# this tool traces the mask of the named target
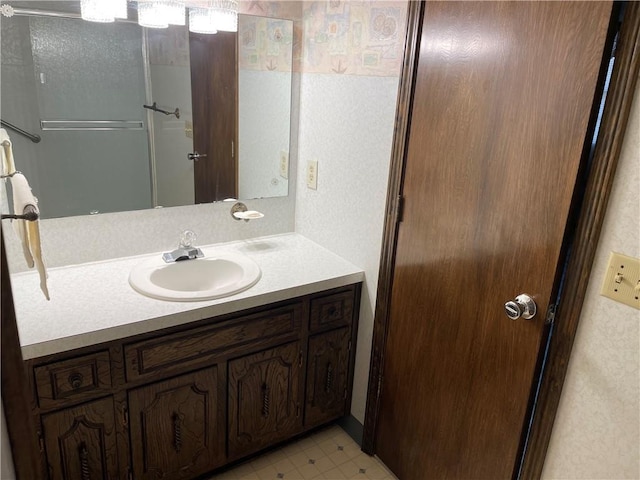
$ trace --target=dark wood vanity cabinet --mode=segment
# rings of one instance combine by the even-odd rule
[[[224,441],[225,437],[224,415],[224,387],[221,383],[217,365],[205,369],[134,389],[128,391],[129,418],[131,439],[137,440],[131,442],[132,470],[134,478],[141,479],[176,478],[190,478],[207,472],[225,463]]]
[[[40,427],[43,471],[53,480],[126,479],[188,479],[197,477],[347,414],[350,405],[360,283],[279,303],[82,349],[26,361],[32,373],[34,408]]]
[[[339,329],[325,333],[312,336],[309,341],[306,394],[305,400],[306,404],[304,421],[305,427],[313,427],[324,423],[342,415],[350,388],[348,381],[349,371],[349,359],[351,336],[350,327],[344,327]]]
[[[241,457],[293,436],[302,431],[301,413],[302,409],[302,392],[301,388],[302,368],[302,347],[299,341],[229,361],[229,391],[228,395],[229,407],[229,456],[233,459]]]
[[[50,480],[84,479],[119,479],[119,474],[113,402],[112,398],[108,397],[42,416],[44,448],[46,448]]]

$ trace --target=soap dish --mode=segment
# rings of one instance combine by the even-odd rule
[[[243,220],[247,223],[249,220],[263,218],[264,214],[260,212],[253,210],[248,210],[245,204],[239,202],[234,204],[231,210],[232,217],[236,220]]]
[[[264,214],[260,212],[253,210],[249,210],[247,211],[241,211],[235,212],[234,211],[233,216],[238,219],[249,220],[263,218]]]

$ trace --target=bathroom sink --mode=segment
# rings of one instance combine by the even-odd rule
[[[157,299],[177,301],[194,301],[214,299],[232,295],[247,289],[254,285],[260,279],[261,273],[259,266],[250,258],[241,254],[228,252],[213,254],[200,258],[169,263],[165,263],[160,257],[143,262],[135,266],[130,273],[129,278],[130,285],[141,294]]]

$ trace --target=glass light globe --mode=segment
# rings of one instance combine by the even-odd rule
[[[189,8],[189,29],[191,32],[205,34],[213,34],[217,33],[217,28],[214,19],[215,21],[212,10],[207,8]]]
[[[138,4],[138,24],[143,27],[152,28],[168,28],[168,22],[166,12],[162,3],[164,2],[154,1],[140,1]]]
[[[167,16],[167,20],[170,25],[178,25],[182,26],[186,25],[185,5],[184,1],[172,0],[165,0],[165,13]]]
[[[113,0],[113,14],[116,19],[128,19],[127,0]]]
[[[237,32],[238,26],[238,2],[233,0],[213,0],[211,3],[211,9],[215,19],[214,22],[216,25],[218,31]]]
[[[103,23],[107,23],[114,22],[115,18],[112,2],[106,2],[103,0],[81,0],[81,18],[84,20]]]

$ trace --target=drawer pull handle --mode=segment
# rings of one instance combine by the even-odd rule
[[[181,420],[178,414],[174,412],[172,418],[173,422],[174,436],[174,448],[176,452],[180,452],[182,444],[181,431]]]
[[[331,363],[329,362],[327,365],[326,375],[325,388],[325,392],[328,393],[332,390],[334,374],[333,376],[333,368]]]
[[[265,382],[262,386],[263,402],[262,410],[262,414],[265,418],[269,416],[270,401],[270,391],[269,387]]]
[[[77,372],[76,372],[69,374],[68,381],[69,383],[73,389],[77,389],[81,387],[83,383],[83,375]]]
[[[81,442],[79,446],[79,452],[81,475],[81,480],[90,480],[90,472],[88,458],[88,453],[85,442]]]
[[[338,312],[338,309],[333,305],[329,307],[328,312],[329,316],[331,317],[335,317]]]

